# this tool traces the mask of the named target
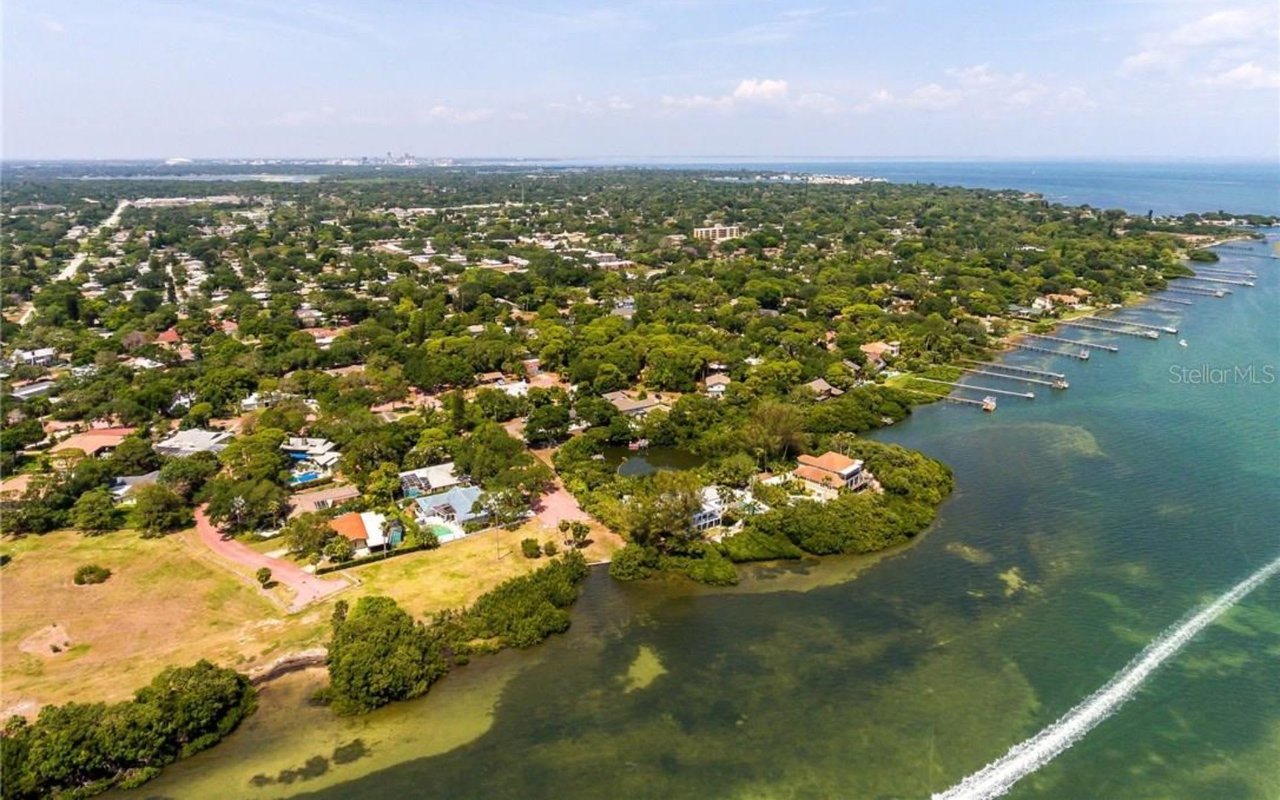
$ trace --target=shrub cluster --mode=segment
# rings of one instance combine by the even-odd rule
[[[114,787],[125,788],[136,786],[157,775],[162,766],[211,746],[232,732],[256,706],[256,693],[245,676],[202,660],[192,667],[166,669],[129,701],[117,703],[72,703],[44,708],[33,724],[20,717],[10,718],[0,739],[0,769],[3,773],[4,797],[16,800],[52,797],[86,797]]]
[[[110,569],[94,564],[87,564],[81,566],[75,571],[73,580],[76,585],[97,584],[105,582],[112,574]]]
[[[464,663],[471,653],[492,651],[505,647],[527,647],[568,628],[570,621],[566,608],[574,602],[588,570],[584,556],[573,550],[532,573],[510,579],[480,597],[469,609],[444,612],[427,624],[416,622],[388,597],[362,597],[348,616],[342,609],[334,617],[334,633],[327,656],[331,682],[325,695],[339,713],[363,713],[391,702],[423,695],[454,664]]]

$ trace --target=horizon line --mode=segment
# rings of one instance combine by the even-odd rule
[[[711,155],[635,155],[629,154],[595,155],[407,155],[419,161],[447,160],[469,162],[515,161],[520,162],[576,161],[609,163],[660,162],[714,163],[720,161],[751,161],[767,163],[806,162],[876,162],[909,161],[932,162],[1044,162],[1048,161],[1079,162],[1205,162],[1269,163],[1280,167],[1280,154],[1223,155],[1107,155],[1103,154],[1081,155],[862,155],[715,154]],[[163,162],[178,158],[193,163],[240,161],[327,161],[371,158],[382,159],[382,155],[329,154],[312,155],[132,156],[0,156],[0,163],[116,163]]]

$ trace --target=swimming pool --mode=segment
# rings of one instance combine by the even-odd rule
[[[437,539],[441,544],[464,538],[466,534],[462,532],[443,524],[431,524],[427,528],[436,535]]]
[[[299,485],[316,481],[322,477],[321,473],[316,471],[309,471],[302,473],[296,473],[292,475],[289,480],[290,484],[295,485]]]

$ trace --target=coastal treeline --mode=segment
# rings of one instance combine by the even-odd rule
[[[528,647],[570,627],[568,608],[576,599],[588,569],[582,553],[571,551],[534,572],[508,580],[481,596],[470,608],[440,613],[427,622],[416,621],[391,598],[379,596],[363,597],[350,609],[341,601],[335,611],[327,659],[330,683],[319,695],[341,715],[368,712],[390,702],[421,696],[454,666],[466,663],[472,655],[495,652],[506,647]]]
[[[937,506],[951,493],[954,483],[950,469],[940,461],[900,446],[861,440],[845,442],[844,453],[863,460],[882,488],[882,492],[846,493],[825,504],[803,500],[749,518],[743,532],[725,539],[723,545],[727,556],[736,561],[764,560],[781,557],[791,546],[810,554],[869,553],[902,543],[926,529],[934,519]]]
[[[232,732],[256,708],[256,693],[244,675],[203,660],[190,667],[169,667],[128,701],[116,703],[71,703],[43,708],[34,722],[16,716],[7,721],[0,739],[0,795],[9,800],[23,800],[56,797],[86,797],[114,788],[133,788],[156,776],[163,766],[210,747]]]
[[[683,395],[667,411],[655,410],[638,423],[639,432],[653,445],[675,448],[700,462],[695,468],[637,477],[623,475],[604,455],[633,436],[628,426],[598,425],[564,443],[553,459],[566,487],[589,512],[630,541],[611,563],[610,574],[622,580],[644,578],[656,571],[675,571],[705,583],[724,585],[737,582],[736,562],[837,553],[870,552],[899,543],[925,529],[952,486],[949,469],[937,461],[899,447],[874,443],[856,435],[904,419],[921,396],[881,385],[865,385],[826,400],[798,391],[786,403]],[[862,461],[879,480],[881,491],[840,497],[828,504],[794,499],[783,488],[761,484],[761,475],[789,470],[798,454],[830,449]],[[707,541],[692,524],[707,488],[726,493],[729,509],[724,525],[743,523],[740,531],[715,543]],[[754,500],[742,501],[736,493],[748,490]]]
[[[879,491],[845,492],[827,502],[792,498],[780,487],[753,485],[753,495],[771,506],[766,510],[745,516],[740,529],[717,542],[704,541],[689,525],[702,490],[696,472],[663,472],[635,482],[635,493],[626,502],[644,525],[628,528],[630,541],[613,559],[609,574],[620,580],[644,579],[659,571],[681,573],[697,581],[715,585],[732,585],[739,579],[734,563],[838,554],[875,552],[905,542],[926,529],[934,519],[937,507],[953,489],[952,471],[941,462],[899,446],[843,437],[837,443],[844,454],[862,460],[879,482]]]

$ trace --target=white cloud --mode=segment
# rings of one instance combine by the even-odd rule
[[[1045,111],[1056,111],[1068,107],[1076,109],[1085,108],[1092,102],[1085,91],[1077,86],[1056,91],[1044,82],[1020,73],[1003,73],[984,64],[945,69],[946,80],[926,83],[908,91],[882,88],[874,92],[854,108],[863,112],[886,107],[895,107],[934,112],[950,110],[961,106],[976,112],[988,112],[1003,109],[1039,109]]]
[[[945,74],[955,79],[962,85],[977,86],[990,84],[997,81],[997,76],[986,63],[964,67],[946,69]]]
[[[1123,60],[1119,69],[1119,74],[1126,77],[1150,70],[1167,68],[1173,64],[1174,60],[1168,52],[1158,49],[1147,49],[1129,56]]]
[[[691,95],[679,96],[663,95],[660,101],[663,106],[678,108],[694,109],[715,108],[727,108],[733,105],[732,96],[712,97],[704,95]]]
[[[548,109],[559,112],[592,115],[599,115],[606,111],[624,111],[633,109],[634,105],[616,94],[601,102],[577,94],[572,101],[564,102],[554,102],[547,105]]]
[[[796,108],[827,114],[837,113],[841,109],[841,104],[835,97],[822,93],[806,93],[799,96],[795,103]]]
[[[62,23],[54,19],[45,19],[43,22],[43,26],[46,31],[56,34],[63,34],[66,30]]]
[[[1230,9],[1213,12],[1195,21],[1183,25],[1173,30],[1168,39],[1171,45],[1182,47],[1193,47],[1251,41],[1258,36],[1260,29],[1265,30],[1269,24],[1274,25],[1274,5],[1271,10],[1263,7]]]
[[[661,98],[661,104],[668,107],[694,109],[728,109],[736,106],[782,104],[787,100],[789,89],[788,81],[777,79],[759,79],[751,78],[741,80],[730,94],[718,96],[710,96],[699,94],[678,96],[666,95]]]
[[[960,91],[946,88],[937,83],[930,83],[916,89],[896,102],[908,107],[929,110],[943,110],[955,107],[960,101],[963,95]]]
[[[1071,87],[1057,93],[1054,100],[1059,111],[1066,113],[1072,113],[1096,108],[1097,104],[1082,87]]]
[[[441,104],[437,104],[418,116],[419,120],[425,122],[442,121],[459,124],[467,124],[487,120],[493,117],[495,113],[492,109],[484,108],[459,108]]]
[[[1166,25],[1151,31],[1141,39],[1141,48],[1122,60],[1117,72],[1121,77],[1136,78],[1148,73],[1157,74],[1162,80],[1179,79],[1192,83],[1253,88],[1271,86],[1271,72],[1257,65],[1257,59],[1274,60],[1276,39],[1280,36],[1280,6],[1272,1],[1259,4],[1218,10],[1178,24]]]
[[[788,83],[784,80],[760,79],[744,79],[737,86],[731,96],[734,101],[753,102],[776,102],[786,98],[788,91]]]
[[[1213,76],[1203,81],[1209,85],[1232,86],[1251,89],[1270,88],[1280,88],[1280,70],[1269,69],[1259,66],[1255,61],[1248,61]]]

